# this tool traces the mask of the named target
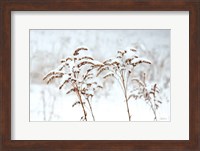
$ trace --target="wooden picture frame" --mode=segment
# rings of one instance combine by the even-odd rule
[[[144,0],[146,1],[129,0],[125,1],[121,0],[109,0],[102,2],[99,0],[63,0],[59,1],[49,0],[2,0],[0,3],[0,47],[1,48],[0,55],[1,66],[0,67],[0,107],[0,150],[6,151],[9,150],[44,150],[48,151],[53,150],[153,150],[172,150],[195,151],[200,150],[200,78],[200,62],[199,60],[200,54],[200,4],[199,0],[193,0],[189,1],[185,0],[166,1],[156,0]],[[44,141],[36,140],[11,140],[11,11],[189,11],[189,140],[115,140],[75,140],[42,140]]]

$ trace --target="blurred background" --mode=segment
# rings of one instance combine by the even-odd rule
[[[124,50],[127,48],[137,48],[141,57],[145,57],[152,62],[152,65],[141,66],[141,67],[138,71],[138,76],[145,71],[147,80],[151,83],[157,83],[160,90],[160,96],[162,103],[157,111],[157,115],[158,121],[170,121],[170,43],[170,30],[30,30],[30,121],[80,121],[80,117],[82,116],[82,110],[79,106],[72,107],[72,105],[76,100],[76,96],[72,94],[66,96],[66,91],[59,90],[58,86],[53,82],[48,85],[41,79],[50,71],[60,65],[60,60],[68,56],[72,56],[74,50],[79,47],[85,46],[89,49],[89,53],[97,60],[102,61],[116,56],[118,50]],[[126,105],[123,98],[123,94],[117,82],[111,79],[105,84],[103,89],[96,94],[92,102],[93,110],[96,120],[97,121],[128,121],[126,109]],[[148,106],[144,100],[134,100],[129,103],[132,116],[132,121],[153,121],[154,115],[149,105]],[[88,115],[88,121],[93,119]]]

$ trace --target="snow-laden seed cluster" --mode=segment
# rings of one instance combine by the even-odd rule
[[[81,55],[82,52],[88,51],[88,49],[84,47],[80,48],[76,49],[71,57],[69,56],[61,60],[61,64],[55,69],[51,71],[43,78],[48,84],[55,79],[60,79],[61,83],[59,89],[67,88],[66,94],[75,93],[78,99],[72,105],[72,107],[79,105],[82,109],[83,113],[81,120],[88,121],[86,108],[89,108],[92,117],[95,122],[95,117],[93,111],[91,103],[96,91],[103,89],[102,82],[108,78],[115,78],[118,82],[122,89],[124,96],[129,121],[131,121],[131,116],[129,104],[129,100],[133,99],[135,100],[139,98],[145,100],[150,106],[155,116],[154,120],[157,120],[156,114],[156,110],[162,102],[158,99],[157,94],[159,91],[156,83],[151,87],[146,83],[145,78],[145,73],[143,80],[133,74],[135,71],[135,67],[141,64],[152,64],[149,60],[141,57],[137,54],[137,50],[134,48],[127,50],[121,50],[117,52],[117,56],[113,58],[106,60],[102,63],[96,60],[91,56],[85,54]],[[134,83],[133,82],[137,83],[137,87],[133,89],[130,88],[130,83]]]
[[[77,95],[78,99],[72,106],[73,107],[77,105],[81,105],[83,111],[83,115],[80,120],[84,120],[87,121],[87,118],[86,105],[89,106],[91,114],[93,118],[93,120],[95,120],[94,115],[92,110],[91,101],[95,91],[96,91],[100,88],[103,88],[101,84],[99,84],[98,80],[95,80],[95,69],[98,68],[104,65],[100,62],[95,60],[91,57],[86,55],[84,56],[79,55],[81,51],[88,51],[88,49],[86,48],[79,48],[74,51],[74,52],[72,57],[67,57],[66,59],[62,59],[61,61],[61,65],[57,68],[49,72],[49,73],[42,79],[47,81],[47,84],[51,82],[52,80],[57,78],[61,79],[61,84],[58,89],[62,89],[65,85],[68,85],[69,89],[67,90],[66,94],[74,93]]]

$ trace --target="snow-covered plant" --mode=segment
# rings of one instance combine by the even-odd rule
[[[61,60],[61,65],[60,65],[55,69],[49,72],[49,73],[42,79],[47,81],[47,84],[51,82],[55,79],[57,78],[61,80],[61,84],[58,89],[63,89],[64,85],[68,89],[66,93],[66,94],[75,93],[78,99],[78,100],[73,103],[72,107],[79,105],[81,106],[83,112],[83,116],[81,116],[81,120],[83,121],[87,121],[87,113],[86,108],[90,107],[89,108],[93,119],[93,121],[95,121],[95,117],[93,113],[91,102],[94,95],[94,92],[100,88],[102,88],[102,86],[96,78],[95,69],[99,68],[104,65],[101,62],[94,60],[94,58],[88,55],[81,55],[81,52],[86,51],[88,51],[88,49],[82,47],[75,50],[72,56]]]
[[[148,84],[145,80],[145,72],[142,80],[141,80],[137,78],[133,78],[132,81],[135,81],[138,85],[136,89],[135,87],[135,89],[131,91],[131,96],[130,94],[129,98],[133,97],[135,100],[139,98],[140,99],[142,99],[146,101],[146,102],[150,107],[153,112],[154,116],[154,120],[157,121],[157,116],[156,111],[159,107],[161,103],[162,104],[161,100],[158,94],[159,92],[159,90],[157,84],[152,84],[154,85]]]
[[[152,63],[148,60],[144,58],[139,57],[135,48],[133,49],[119,51],[117,52],[117,56],[114,58],[109,59],[103,62],[104,66],[100,66],[98,69],[97,77],[98,76],[101,74],[103,74],[103,78],[106,79],[109,77],[112,77],[116,79],[121,87],[124,97],[126,105],[128,116],[129,121],[131,121],[131,116],[129,104],[129,100],[133,97],[134,98],[136,98],[140,95],[138,94],[143,94],[147,93],[149,94],[154,92],[149,92],[145,85],[141,81],[139,78],[135,77],[135,68],[141,64],[150,64]],[[131,90],[130,87],[132,85],[131,83],[132,81],[136,81],[141,84],[139,85],[144,85],[143,87],[143,89],[139,89]],[[144,98],[148,100],[150,100],[149,98],[147,99],[146,97]]]

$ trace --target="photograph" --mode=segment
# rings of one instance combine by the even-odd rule
[[[171,66],[171,29],[30,29],[29,32],[29,112],[29,121],[32,122],[134,122],[163,122],[171,122],[171,90],[170,86]]]

